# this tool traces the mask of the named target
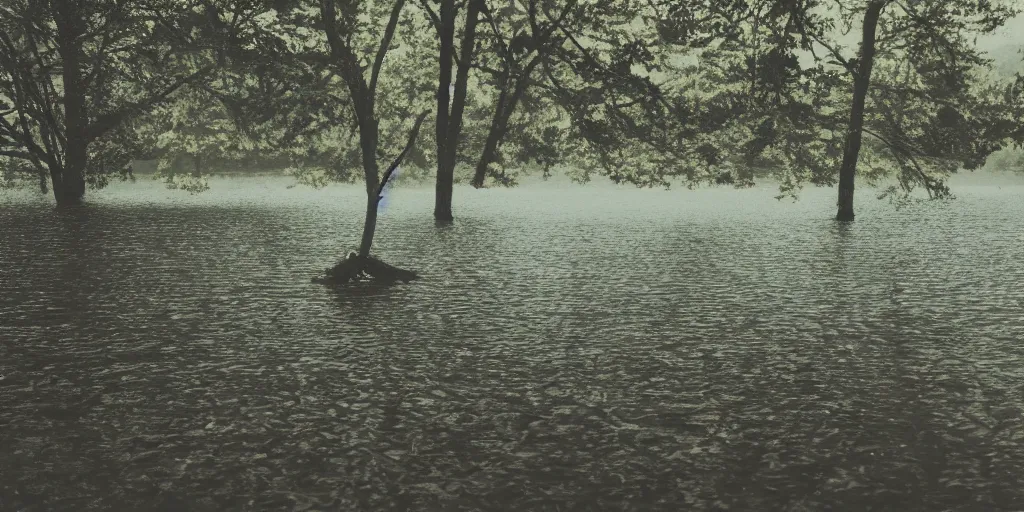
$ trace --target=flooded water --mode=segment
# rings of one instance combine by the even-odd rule
[[[360,287],[339,293],[308,281],[357,243],[363,206],[359,188],[288,189],[286,178],[217,180],[204,195],[191,196],[148,182],[93,192],[88,208],[62,213],[31,193],[0,194],[0,510],[794,510],[1022,510],[1024,497],[1024,186],[960,186],[959,199],[899,209],[860,192],[855,224],[833,223],[834,191],[810,189],[799,203],[774,201],[772,189],[671,191],[559,186],[456,192],[456,224],[443,229],[433,225],[431,191],[398,189],[381,221],[375,252],[387,262],[420,271],[422,280],[386,289]]]

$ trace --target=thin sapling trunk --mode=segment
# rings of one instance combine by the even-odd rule
[[[368,195],[366,216],[359,253],[352,253],[326,272],[326,278],[314,278],[313,281],[328,284],[342,284],[357,278],[361,275],[365,274],[379,281],[389,282],[414,280],[418,277],[415,272],[401,269],[390,265],[370,256],[370,250],[375,233],[379,206],[385,188],[395,172],[414,144],[421,126],[430,111],[424,111],[417,119],[410,133],[405,147],[383,174],[382,178],[376,188],[368,187],[372,192]]]

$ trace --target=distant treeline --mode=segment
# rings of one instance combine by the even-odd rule
[[[1024,149],[1018,148],[1007,148],[996,152],[990,157],[986,163],[985,169],[996,172],[1011,172],[1024,174]]]

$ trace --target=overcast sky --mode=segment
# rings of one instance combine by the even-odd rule
[[[979,38],[979,47],[987,52],[1008,45],[1024,46],[1024,15],[1020,15],[1013,19],[995,34],[983,38]]]

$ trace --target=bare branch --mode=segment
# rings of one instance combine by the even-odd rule
[[[383,175],[382,179],[377,191],[377,201],[379,202],[382,198],[383,190],[389,180],[404,158],[414,145],[419,131],[422,124],[425,119],[431,110],[425,110],[418,117],[410,133],[405,147],[387,169]]]
[[[0,156],[27,160],[34,161],[33,156],[29,153],[24,151],[8,150],[0,150]]]
[[[405,0],[397,0],[393,8],[381,42],[374,61],[372,69],[369,87],[370,94],[375,95],[380,70],[394,36],[401,11],[404,6]]]
[[[436,30],[440,31],[441,22],[439,17],[437,13],[431,8],[427,0],[420,0],[420,3],[424,9],[427,13],[430,19]]]

